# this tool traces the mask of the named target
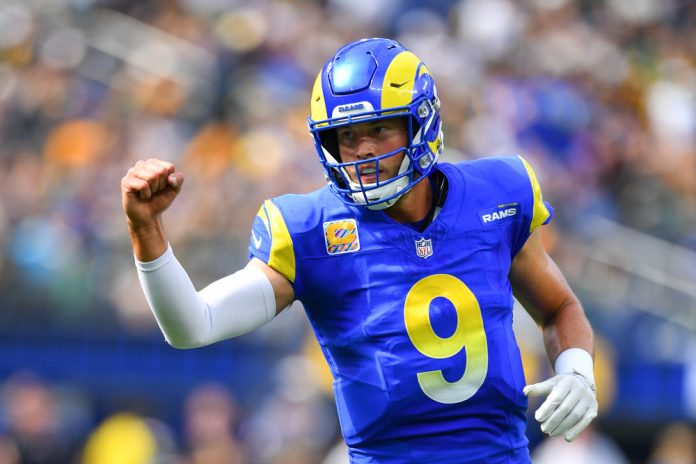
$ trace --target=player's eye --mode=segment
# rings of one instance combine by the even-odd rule
[[[389,134],[393,131],[397,130],[399,127],[397,120],[384,119],[386,120],[376,121],[372,127],[372,132],[376,135],[384,135]]]
[[[338,138],[340,143],[348,143],[354,140],[355,136],[353,131],[349,130],[339,130],[338,133]]]

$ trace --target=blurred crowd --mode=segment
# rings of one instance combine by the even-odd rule
[[[202,382],[190,390],[182,403],[173,406],[182,417],[178,429],[171,424],[138,408],[116,409],[96,420],[91,402],[84,393],[61,384],[49,383],[29,373],[19,372],[7,379],[0,392],[0,407],[3,412],[0,431],[0,464],[233,464],[256,463],[293,464],[320,464],[337,441],[337,424],[330,412],[334,406],[330,398],[311,389],[301,392],[289,385],[274,395],[270,395],[254,415],[242,415],[234,394],[222,384]],[[299,359],[287,360],[287,369],[296,369]],[[277,413],[282,408],[283,422],[278,421]]]
[[[95,423],[89,400],[78,390],[59,384],[50,384],[31,374],[20,372],[5,380],[0,391],[1,424],[0,433],[0,464],[348,464],[347,451],[338,433],[338,425],[330,411],[334,407],[331,397],[307,386],[308,377],[300,378],[301,384],[287,385],[265,401],[262,408],[252,414],[243,414],[234,394],[222,385],[214,383],[200,383],[188,393],[184,401],[175,406],[182,417],[180,430],[163,420],[136,409],[111,410]],[[677,421],[663,425],[643,448],[645,455],[628,456],[613,439],[592,425],[570,444],[560,438],[546,439],[532,449],[532,461],[536,464],[691,464],[696,463],[696,427],[691,423]],[[302,357],[287,359],[285,368],[304,375],[309,373]]]
[[[137,1],[39,0],[1,2],[0,9],[0,263],[3,299],[23,311],[44,310],[49,302],[53,316],[77,319],[99,310],[136,329],[153,325],[137,289],[119,199],[119,180],[137,159],[156,157],[171,160],[187,177],[185,190],[166,219],[173,245],[197,282],[207,282],[237,268],[245,260],[250,222],[263,199],[287,192],[307,192],[324,183],[306,128],[310,87],[323,62],[343,43],[364,36],[394,36],[424,59],[437,81],[442,102],[448,161],[500,154],[523,154],[536,168],[547,198],[557,206],[560,227],[581,229],[586,214],[598,214],[696,250],[696,6],[687,0],[608,0],[601,2],[558,0],[482,0],[422,2],[391,0],[376,3],[368,0],[288,1],[182,0]]]
[[[340,45],[360,37],[385,36],[396,38],[422,58],[436,79],[442,103],[447,161],[520,153],[535,167],[547,198],[556,208],[557,247],[563,247],[565,235],[583,234],[587,217],[600,216],[696,251],[696,4],[689,0],[433,0],[254,0],[4,0],[0,6],[0,330],[12,330],[18,320],[30,326],[74,328],[88,320],[139,335],[158,332],[139,288],[120,203],[119,180],[136,160],[154,157],[172,161],[186,176],[184,189],[164,220],[174,249],[196,284],[204,284],[238,269],[246,260],[249,227],[263,199],[288,192],[304,193],[325,184],[306,126],[311,86],[318,70]],[[235,400],[216,386],[205,395],[193,393],[185,408],[188,456],[171,458],[181,448],[164,423],[135,415],[114,415],[95,430],[88,430],[84,417],[74,417],[76,437],[42,437],[56,431],[51,417],[32,415],[34,423],[22,423],[12,407],[41,408],[57,394],[34,379],[7,380],[0,430],[15,430],[17,440],[0,438],[0,464],[20,462],[13,458],[35,439],[48,458],[24,456],[24,463],[71,462],[58,449],[72,443],[71,453],[86,445],[85,456],[103,456],[109,433],[132,434],[133,452],[151,457],[127,462],[176,462],[202,464],[253,461],[255,439],[286,436],[274,419],[294,409],[281,394],[244,425],[234,429]],[[323,452],[336,436],[335,424],[306,424],[310,419],[297,416],[298,423],[324,431]],[[320,462],[298,446],[295,461],[291,447],[284,448],[282,462]],[[117,462],[101,458],[85,458],[85,464]],[[676,462],[658,456],[650,464]],[[172,454],[154,461],[155,451]],[[275,462],[270,455],[257,462]]]

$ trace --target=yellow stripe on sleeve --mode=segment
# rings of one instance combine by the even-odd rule
[[[520,156],[520,158],[528,174],[533,192],[533,199],[534,203],[532,220],[530,226],[530,233],[545,222],[549,218],[550,214],[543,201],[542,192],[534,171],[525,159]]]
[[[263,205],[268,215],[272,237],[272,241],[270,255],[268,265],[279,272],[291,282],[294,282],[296,273],[295,262],[295,255],[291,236],[280,211],[274,203],[270,200],[266,200]]]
[[[262,205],[257,213],[257,217],[261,220],[264,225],[269,236],[271,236],[271,230],[269,225],[268,218],[264,205]]]

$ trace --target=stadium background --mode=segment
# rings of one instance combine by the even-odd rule
[[[138,158],[159,157],[174,162],[188,176],[183,193],[165,217],[167,229],[178,256],[198,286],[231,272],[245,264],[250,222],[263,199],[286,192],[306,192],[324,184],[306,127],[309,93],[315,73],[340,44],[362,37],[390,35],[424,58],[437,81],[442,102],[448,162],[496,154],[523,154],[535,167],[547,199],[556,207],[556,219],[543,233],[547,246],[584,302],[599,339],[598,362],[601,417],[574,446],[545,442],[533,420],[528,431],[538,462],[696,463],[696,26],[696,4],[688,0],[433,0],[287,0],[283,1],[191,0],[2,0],[0,14],[0,464],[13,463],[341,463],[341,447],[327,376],[299,306],[285,313],[258,332],[202,349],[179,352],[164,343],[139,289],[120,204],[119,179]],[[535,326],[521,313],[516,327],[530,381],[549,374]],[[590,453],[608,452],[606,460]]]

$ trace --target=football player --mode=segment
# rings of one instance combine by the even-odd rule
[[[541,244],[539,228],[553,217],[530,165],[520,156],[487,158],[455,164],[437,162],[443,148],[440,102],[434,81],[423,61],[396,41],[378,38],[361,40],[344,46],[321,68],[313,87],[309,128],[329,185],[305,195],[287,195],[264,201],[251,228],[249,265],[197,292],[171,249],[161,226],[161,215],[180,192],[184,178],[172,164],[158,160],[139,161],[122,180],[122,196],[141,282],[152,310],[168,342],[177,348],[197,347],[252,331],[297,300],[302,302],[335,379],[334,391],[342,431],[353,463],[530,463],[526,434],[527,395],[546,397],[535,415],[545,433],[572,441],[597,414],[593,373],[593,333],[582,306]],[[541,383],[526,386],[518,347],[512,328],[513,294],[541,326],[546,349],[557,375]]]

